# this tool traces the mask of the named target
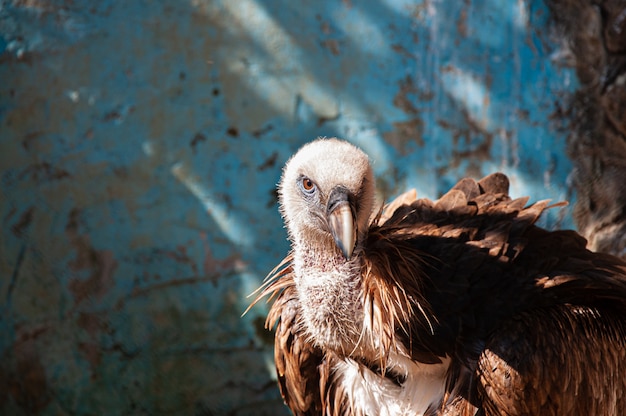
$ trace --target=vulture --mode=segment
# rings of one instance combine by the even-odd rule
[[[626,415],[626,263],[614,256],[588,251],[585,239],[572,230],[548,231],[534,224],[543,212],[551,207],[564,205],[541,201],[528,204],[529,197],[513,199],[508,195],[509,178],[497,172],[477,181],[466,177],[436,201],[417,197],[415,191],[408,192],[382,208],[376,206],[374,178],[367,154],[347,141],[321,138],[304,145],[286,164],[279,185],[279,205],[292,247],[288,255],[267,277],[251,306],[266,296],[271,304],[265,326],[275,331],[275,365],[282,398],[295,415]]]

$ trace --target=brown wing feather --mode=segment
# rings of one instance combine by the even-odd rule
[[[389,343],[403,342],[416,360],[428,363],[447,355],[454,358],[449,380],[448,395],[442,406],[442,414],[471,414],[486,400],[485,414],[545,414],[537,408],[551,400],[551,406],[561,406],[560,401],[569,400],[569,394],[559,393],[559,376],[545,377],[542,354],[564,354],[570,350],[575,356],[567,365],[578,364],[583,373],[591,371],[598,381],[607,374],[592,365],[581,365],[582,360],[600,357],[612,348],[624,349],[626,312],[626,264],[617,258],[588,251],[584,239],[572,231],[548,232],[533,225],[544,211],[560,204],[550,205],[549,200],[527,205],[528,198],[511,199],[508,195],[508,180],[503,174],[495,174],[478,181],[464,179],[437,201],[418,199],[401,206],[371,228],[365,255],[364,285],[366,298],[382,307],[379,328],[393,328]],[[490,362],[483,351],[487,342],[506,342],[507,333],[500,328],[516,319],[527,320],[527,332],[515,334],[523,338],[530,332],[538,336],[547,335],[553,328],[537,325],[568,305],[592,309],[612,317],[600,321],[592,314],[584,322],[616,333],[615,342],[601,338],[591,339],[592,348],[577,349],[572,340],[583,343],[582,338],[568,329],[563,337],[552,341],[560,344],[552,349],[547,341],[537,347],[535,354],[525,354],[537,370],[524,372],[516,378],[505,372],[494,374],[493,381],[485,375]],[[623,395],[626,390],[626,365],[616,366],[612,381]],[[606,389],[596,380],[593,390],[584,393],[597,395]],[[506,357],[497,356],[505,367],[519,364]],[[571,313],[556,323],[563,326],[573,319]],[[526,387],[523,397],[510,387]],[[475,378],[479,359],[482,368],[479,379]],[[610,357],[611,363],[623,356],[619,352]],[[539,310],[539,316],[527,315],[529,310]],[[515,351],[516,343],[508,345]],[[499,379],[501,384],[489,384]]]
[[[626,407],[626,325],[623,312],[568,305],[563,305],[545,310],[541,309],[520,314],[501,328],[487,343],[478,363],[477,373],[479,392],[486,415],[516,414],[523,415],[592,415],[605,416],[623,414]]]
[[[275,362],[277,375],[281,393],[288,407],[297,415],[316,415],[321,413],[322,403],[319,391],[321,378],[321,373],[328,374],[325,364],[323,353],[306,340],[305,335],[301,332],[300,315],[298,302],[295,296],[295,290],[294,286],[288,286],[278,297],[274,303],[269,317],[273,318],[279,313],[275,336]]]
[[[291,264],[293,257],[291,252],[281,263],[268,274],[263,285],[255,292],[256,296],[248,309],[266,296],[269,301],[274,300],[267,316],[265,325],[267,329],[275,328],[275,338],[274,355],[278,384],[285,403],[295,415],[319,415],[322,411],[322,398],[320,394],[320,388],[328,382],[328,364],[324,359],[324,353],[308,341],[302,329],[300,308],[293,279],[293,270]]]
[[[484,193],[496,190],[506,192],[509,183],[504,175],[494,174],[480,182],[469,179],[462,180],[450,191],[435,202],[425,199],[417,199],[399,207],[380,224],[374,224],[370,230],[365,253],[364,281],[366,304],[375,303],[382,312],[375,326],[389,332],[387,346],[394,342],[398,332],[395,328],[404,327],[405,343],[411,346],[415,358],[423,362],[438,362],[439,358],[451,353],[453,332],[433,334],[434,324],[439,323],[439,329],[446,329],[441,324],[442,314],[433,312],[433,302],[425,295],[438,291],[446,296],[457,295],[461,297],[461,309],[470,309],[463,303],[474,282],[471,273],[489,263],[491,267],[487,267],[482,273],[498,271],[504,263],[517,256],[524,242],[523,234],[536,220],[548,203],[543,201],[524,208],[527,199],[512,200],[504,193]],[[432,276],[441,278],[434,286]],[[451,293],[450,286],[459,293]]]

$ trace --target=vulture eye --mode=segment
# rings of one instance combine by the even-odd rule
[[[315,184],[312,180],[307,177],[304,177],[300,179],[299,183],[301,188],[305,194],[309,194],[310,195],[314,193],[316,189],[316,185]]]

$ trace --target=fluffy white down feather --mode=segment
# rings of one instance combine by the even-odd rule
[[[349,359],[342,360],[335,369],[336,374],[341,374],[340,382],[346,391],[350,391],[356,414],[388,416],[423,415],[430,406],[440,403],[445,393],[446,374],[451,360],[447,357],[441,364],[421,364],[396,354],[391,354],[388,369],[395,373],[407,377],[401,386],[386,378],[382,377],[356,361]]]

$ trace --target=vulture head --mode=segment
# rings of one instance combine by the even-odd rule
[[[294,278],[307,331],[315,343],[332,348],[352,348],[361,330],[360,325],[362,310],[360,279],[359,248],[366,236],[375,198],[374,179],[367,155],[349,143],[335,139],[319,139],[302,147],[286,164],[279,186],[280,207],[294,251]]]

